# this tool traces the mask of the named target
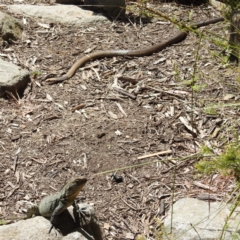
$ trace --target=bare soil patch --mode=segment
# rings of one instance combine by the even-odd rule
[[[145,233],[151,235],[157,227],[156,218],[164,218],[164,213],[160,213],[160,206],[164,203],[166,212],[171,204],[174,187],[174,201],[183,197],[196,197],[200,194],[209,192],[219,199],[224,198],[235,186],[233,179],[216,174],[211,178],[198,176],[195,171],[193,165],[198,159],[196,155],[203,144],[211,146],[220,153],[224,142],[229,142],[234,138],[235,134],[239,135],[238,111],[236,107],[221,106],[224,104],[233,105],[240,98],[235,69],[224,67],[222,49],[213,42],[214,34],[218,37],[227,38],[227,23],[219,23],[199,29],[204,35],[190,33],[185,40],[150,56],[135,58],[109,58],[91,62],[78,71],[73,78],[61,84],[49,85],[44,84],[44,78],[50,74],[60,75],[68,70],[74,62],[82,56],[92,51],[108,49],[139,49],[167,39],[178,32],[177,27],[163,19],[142,20],[129,14],[127,19],[101,24],[94,24],[81,28],[52,24],[46,29],[40,21],[11,13],[6,8],[0,9],[25,22],[22,40],[1,49],[1,53],[8,55],[2,59],[11,61],[32,71],[32,81],[22,99],[16,100],[12,98],[0,101],[0,173],[0,218],[5,219],[15,216],[22,217],[29,206],[40,201],[42,197],[60,189],[68,179],[79,175],[88,177],[89,181],[77,200],[94,204],[102,227],[105,239],[126,239],[127,234]],[[172,4],[151,5],[150,6],[187,23],[190,14],[193,22],[200,21],[219,16],[213,9],[205,6],[189,7]],[[118,84],[126,92],[136,95],[136,100],[113,89],[114,84]],[[193,90],[185,80],[191,80],[194,73],[197,80],[197,89]],[[161,155],[140,159],[139,157],[168,150],[172,150],[170,154]],[[123,182],[117,184],[112,177],[113,173],[123,177]],[[195,184],[196,181],[212,187],[211,191],[201,188]],[[119,75],[134,79],[136,83],[120,80]],[[73,112],[73,108],[82,104],[82,108]],[[195,128],[189,130],[183,120]],[[3,4],[12,4],[12,1],[3,1]],[[38,4],[48,4],[39,0]],[[189,158],[180,160],[183,156]]]

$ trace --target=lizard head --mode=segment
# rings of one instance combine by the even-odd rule
[[[65,196],[66,196],[71,199],[75,199],[78,194],[83,188],[85,185],[87,181],[87,179],[82,177],[78,177],[80,178],[75,178],[71,180],[66,184],[64,188],[65,190]]]

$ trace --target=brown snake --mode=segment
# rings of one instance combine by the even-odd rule
[[[78,68],[82,67],[84,65],[88,62],[97,59],[107,57],[124,56],[128,56],[137,57],[150,55],[159,51],[171,45],[180,41],[186,37],[187,36],[187,32],[186,30],[177,34],[171,38],[170,38],[164,42],[153,45],[153,46],[138,50],[111,50],[99,51],[91,53],[81,58],[76,62],[71,67],[66,74],[60,77],[52,78],[47,79],[46,82],[53,83],[62,82],[70,78],[74,75]],[[195,23],[191,25],[190,24],[190,28],[197,28],[211,24],[213,24],[224,20],[224,18],[220,17],[219,18],[215,18],[205,21]]]

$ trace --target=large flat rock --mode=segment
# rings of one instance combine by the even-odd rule
[[[88,238],[83,235],[88,235],[80,229],[64,236],[55,229],[53,229],[49,234],[49,230],[51,226],[50,221],[40,216],[38,216],[31,219],[24,220],[8,225],[0,226],[0,239],[3,240],[77,240],[85,240],[94,239],[92,238]]]
[[[82,25],[91,23],[96,22],[108,21],[108,19],[102,15],[101,14],[97,14],[91,11],[81,9],[80,7],[72,5],[61,5],[47,6],[25,5],[10,5],[9,7],[11,10],[21,14],[24,14],[28,16],[40,19],[42,22],[53,23],[60,23],[68,25],[77,26],[82,26]]]
[[[6,89],[16,95],[21,95],[21,94],[27,85],[30,80],[30,75],[28,70],[22,69],[18,66],[12,63],[4,61],[0,59],[0,97],[4,97]]]
[[[55,230],[51,231],[50,235],[48,232],[51,226],[48,220],[42,217],[34,217],[36,218],[25,220],[19,221],[13,224],[8,225],[0,226],[0,231],[1,235],[0,239],[8,240],[12,239],[13,240],[24,240],[22,239],[31,240],[40,240],[44,239],[48,240],[57,239],[55,240],[62,239],[61,235]]]
[[[225,240],[234,239],[240,239],[239,230],[240,232],[240,215],[238,214],[240,209],[239,207],[235,210],[228,222],[227,220],[233,206],[229,204],[218,202],[207,202],[192,198],[183,198],[176,202],[173,206],[173,215],[171,215],[171,209],[168,215],[164,222],[165,229],[167,233],[170,233],[172,225],[172,232],[167,239],[190,240],[195,240],[199,239],[204,240],[211,240],[221,239]],[[226,222],[227,221],[226,229],[224,229]],[[222,239],[220,237],[223,231]]]
[[[6,42],[11,43],[12,39],[15,40],[21,38],[22,34],[22,31],[23,27],[21,23],[20,22],[9,15],[6,14],[0,11],[0,47],[3,43],[3,41],[8,41]]]
[[[102,240],[101,231],[100,227],[93,208],[90,204],[82,203],[78,205],[80,210],[86,214],[84,220],[80,222],[78,226],[74,219],[73,208],[74,207],[70,206],[67,211],[62,212],[57,218],[58,231],[54,227],[49,234],[49,232],[51,225],[50,221],[42,216],[38,216],[30,219],[22,220],[12,224],[0,226],[0,240],[64,240]]]

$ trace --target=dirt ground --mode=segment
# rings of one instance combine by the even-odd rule
[[[211,194],[218,200],[228,197],[235,185],[233,178],[221,176],[217,173],[209,177],[199,175],[195,170],[193,164],[198,161],[198,154],[202,145],[210,146],[216,155],[221,152],[223,145],[232,141],[239,132],[239,111],[237,105],[239,98],[239,86],[236,80],[239,73],[224,62],[225,56],[223,50],[216,42],[223,42],[228,39],[227,23],[222,22],[198,29],[202,34],[190,33],[185,40],[150,56],[134,58],[126,57],[116,57],[97,60],[87,64],[70,79],[60,84],[48,85],[43,82],[51,74],[59,76],[67,71],[75,61],[89,52],[108,49],[139,49],[165,40],[177,33],[177,27],[163,19],[140,19],[137,13],[128,13],[125,19],[102,24],[93,24],[86,27],[70,27],[55,23],[47,26],[42,25],[42,21],[12,13],[4,6],[1,10],[24,22],[24,31],[22,39],[0,49],[1,58],[28,69],[32,72],[32,80],[21,99],[0,99],[0,218],[24,217],[28,207],[40,201],[44,196],[57,191],[73,176],[85,176],[90,180],[76,200],[93,204],[96,210],[105,239],[132,239],[138,232],[155,239],[154,233],[159,223],[156,219],[164,219],[167,211],[173,202],[182,197],[197,197],[201,194]],[[173,3],[149,4],[149,6],[171,17],[190,23],[189,18],[195,22],[221,16],[208,6],[184,6]],[[194,88],[188,85],[194,74],[196,82]],[[115,181],[111,174],[124,179],[120,184]],[[116,84],[123,89],[124,93],[115,90]],[[3,0],[1,4],[13,4],[13,1]],[[43,1],[34,1],[34,4],[51,4]],[[74,107],[81,105],[79,110],[74,111]],[[22,3],[33,4],[31,0]],[[132,78],[132,82],[125,79]]]

